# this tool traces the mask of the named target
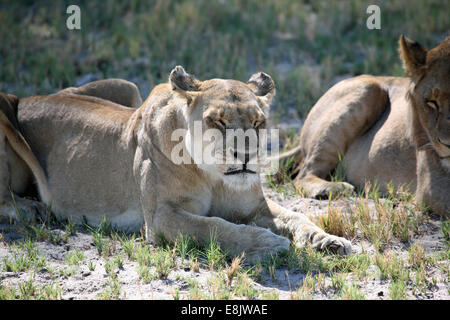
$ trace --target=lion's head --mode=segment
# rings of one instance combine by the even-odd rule
[[[239,189],[246,189],[258,182],[262,158],[261,146],[269,110],[270,104],[275,94],[275,88],[274,83],[270,76],[261,72],[253,75],[246,84],[237,80],[214,79],[201,81],[186,72],[181,66],[177,66],[170,74],[169,79],[172,89],[187,99],[187,108],[183,110],[188,129],[185,138],[186,149],[198,167],[216,179],[221,179],[226,185]]]
[[[401,35],[399,42],[399,49],[405,71],[411,77],[413,85],[409,93],[409,98],[411,102],[415,116],[415,125],[420,126],[422,130],[416,130],[415,138],[419,147],[427,146],[432,147],[441,159],[441,161],[450,171],[450,37],[448,37],[435,48],[428,50],[424,48],[418,43],[411,40]]]

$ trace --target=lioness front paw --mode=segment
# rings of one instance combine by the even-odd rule
[[[346,182],[330,182],[320,187],[316,188],[309,196],[316,199],[322,199],[327,198],[331,195],[330,194],[334,196],[339,195],[349,195],[354,194],[354,186]]]
[[[314,249],[321,250],[327,250],[336,253],[340,255],[348,255],[352,253],[352,247],[351,242],[344,238],[332,235],[325,233],[321,233],[314,236],[312,240],[312,245]]]
[[[284,237],[275,234],[269,231],[264,232],[256,237],[255,242],[252,247],[246,250],[245,255],[245,262],[252,264],[258,261],[262,261],[267,257],[271,255],[275,255],[278,253],[289,250],[290,244],[290,240]]]

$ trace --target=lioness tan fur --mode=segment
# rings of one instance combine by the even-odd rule
[[[399,50],[408,78],[394,77],[382,77],[365,75],[341,81],[326,92],[311,110],[301,131],[299,147],[289,154],[294,155],[299,166],[297,176],[294,182],[297,188],[312,197],[326,197],[331,192],[346,190],[353,190],[353,185],[362,188],[367,181],[378,184],[381,192],[386,192],[390,182],[396,187],[407,186],[414,192],[419,203],[425,203],[434,213],[449,216],[450,209],[450,36],[432,50],[426,50],[419,44],[401,35],[399,42]],[[332,182],[325,180],[338,163],[339,155],[343,156],[343,164],[348,182]]]
[[[80,223],[85,217],[90,225],[99,224],[105,217],[119,228],[137,231],[144,223],[147,237],[150,241],[155,233],[161,233],[172,241],[181,234],[194,236],[198,241],[205,241],[214,233],[222,248],[234,256],[246,252],[247,261],[252,262],[272,253],[288,249],[291,240],[279,234],[291,235],[295,244],[301,245],[308,241],[317,249],[329,249],[345,255],[351,252],[351,245],[348,240],[325,233],[303,215],[288,210],[265,198],[261,189],[259,162],[251,165],[247,158],[253,157],[249,149],[228,150],[216,144],[216,155],[247,159],[240,165],[223,164],[177,163],[172,161],[173,151],[181,145],[171,137],[176,129],[185,129],[180,151],[187,160],[192,160],[191,146],[195,139],[193,133],[194,121],[199,121],[204,130],[211,128],[224,132],[228,129],[264,128],[275,89],[272,79],[264,73],[256,73],[245,83],[233,80],[216,79],[201,81],[189,74],[181,67],[177,67],[170,73],[169,82],[155,87],[142,105],[137,110],[123,105],[132,106],[136,95],[131,88],[128,99],[120,99],[122,105],[115,103],[103,91],[83,89],[88,95],[72,88],[53,95],[32,97],[21,99],[18,108],[18,121],[23,133],[47,175],[52,209],[58,217],[67,217]],[[107,84],[103,84],[106,91],[111,92]]]

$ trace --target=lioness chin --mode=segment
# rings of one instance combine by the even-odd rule
[[[194,131],[195,123],[200,123],[203,130],[213,129],[226,134],[228,129],[252,130],[265,127],[271,101],[276,91],[271,77],[263,73],[254,74],[247,83],[232,80],[215,79],[200,81],[178,66],[170,72],[169,83],[157,85],[138,109],[125,107],[103,98],[101,91],[86,90],[98,96],[78,94],[74,88],[54,95],[30,97],[19,101],[18,119],[24,135],[48,177],[48,187],[52,198],[51,207],[57,216],[70,218],[81,222],[84,216],[90,224],[99,224],[104,217],[121,229],[137,230],[145,223],[146,238],[150,240],[155,233],[160,233],[170,240],[175,240],[180,234],[193,236],[199,241],[206,241],[213,233],[223,249],[231,255],[246,254],[246,261],[250,263],[289,248],[290,240],[279,234],[290,234],[295,245],[302,245],[309,240],[316,249],[327,249],[343,254],[351,253],[351,243],[346,239],[327,234],[303,215],[283,208],[263,196],[259,175],[260,171],[259,159],[251,164],[249,158],[258,158],[258,153],[245,148],[226,148],[217,143],[212,145],[214,157],[226,159],[241,158],[242,164],[230,164],[226,161],[206,165],[195,161],[191,145],[198,145]],[[173,150],[181,145],[171,137],[176,129],[185,130],[181,152],[187,161],[176,164],[173,160]]]
[[[289,153],[296,158],[298,174],[294,181],[297,188],[312,197],[326,197],[331,192],[352,191],[355,186],[363,189],[366,182],[377,183],[381,192],[386,192],[390,184],[397,188],[405,186],[414,191],[417,203],[425,203],[435,214],[449,216],[450,210],[450,36],[432,50],[426,50],[419,44],[401,36],[399,42],[399,52],[408,78],[392,77],[380,77],[365,75],[341,81],[326,92],[311,110],[301,131],[299,148]],[[332,182],[325,180],[338,163],[339,155],[343,156],[343,164],[348,182]]]

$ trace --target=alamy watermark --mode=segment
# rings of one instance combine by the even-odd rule
[[[79,6],[77,5],[71,5],[67,7],[66,12],[69,15],[66,20],[66,25],[69,30],[80,30],[81,28],[81,11]]]
[[[226,167],[233,168],[240,167],[255,171],[254,169],[264,169],[265,173],[270,174],[276,174],[278,171],[279,162],[277,158],[279,155],[279,129],[248,129],[244,131],[243,129],[225,129],[225,136],[221,130],[211,128],[203,130],[202,121],[194,121],[193,125],[191,129],[177,129],[172,132],[171,137],[171,142],[177,142],[172,149],[170,157],[171,161],[175,164],[222,165]]]
[[[77,5],[69,5],[66,10],[66,13],[69,15],[66,20],[66,25],[69,30],[81,30],[81,8]],[[366,27],[370,30],[377,29],[381,29],[381,8],[377,5],[369,5],[366,10],[366,12],[369,16],[366,21]]]
[[[366,10],[366,13],[371,15],[366,19],[366,24],[367,28],[371,30],[376,29],[381,29],[381,10],[379,6],[377,5],[369,5]]]

